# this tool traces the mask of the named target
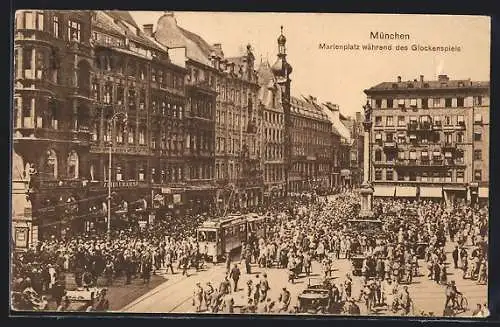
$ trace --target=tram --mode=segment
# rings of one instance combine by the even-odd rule
[[[250,243],[256,239],[265,236],[265,218],[256,214],[248,214],[244,215],[232,215],[222,218],[206,221],[197,229],[197,239],[199,246],[199,250],[201,254],[218,261],[222,260],[225,255],[241,248],[242,243],[248,242]]]

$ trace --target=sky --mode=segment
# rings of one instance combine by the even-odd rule
[[[446,74],[452,79],[468,79],[488,82],[490,70],[490,18],[482,16],[409,15],[293,13],[250,13],[174,12],[178,25],[201,36],[210,44],[221,43],[225,56],[236,56],[242,53],[247,44],[251,43],[257,63],[266,59],[272,64],[276,61],[277,43],[281,25],[287,40],[287,59],[293,68],[291,90],[293,96],[312,95],[322,102],[330,102],[338,104],[342,113],[351,116],[361,110],[366,100],[363,90],[385,81],[396,81],[398,75],[405,81],[417,79],[423,74],[425,80],[435,80],[438,74]],[[156,23],[162,12],[138,12],[130,12],[140,26],[153,23],[156,30]],[[370,32],[409,34],[410,40],[370,40]],[[411,45],[452,47],[459,46],[461,51],[411,51]],[[360,50],[329,50],[318,48],[321,43],[343,45],[360,45]],[[361,50],[367,44],[392,46],[392,50]],[[407,51],[395,50],[396,45],[407,46]]]

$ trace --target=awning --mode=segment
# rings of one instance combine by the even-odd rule
[[[379,185],[375,185],[374,187],[374,191],[373,196],[376,197],[394,197],[395,191],[395,186]]]
[[[445,158],[451,158],[452,157],[452,153],[450,152],[446,152],[445,154]]]
[[[411,139],[416,139],[416,135],[412,134],[408,137]]]
[[[483,198],[488,198],[489,196],[489,188],[487,187],[479,187],[478,192],[478,197]]]
[[[445,186],[444,185],[443,190],[448,191],[466,191],[466,188],[465,187],[457,186]]]
[[[437,151],[434,151],[433,154],[434,157],[440,157],[441,156],[441,152]]]
[[[416,187],[406,186],[399,186],[397,187],[396,188],[396,197],[416,197],[417,190]]]
[[[442,188],[440,187],[420,187],[420,197],[429,198],[442,198]]]

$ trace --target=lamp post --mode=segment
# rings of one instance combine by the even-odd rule
[[[290,98],[290,86],[291,80],[289,76],[292,72],[292,66],[286,61],[286,38],[283,34],[283,26],[281,26],[281,33],[277,40],[278,44],[278,50],[277,60],[271,69],[281,90],[282,96],[282,104],[284,116],[284,134],[285,138],[284,147],[285,189],[285,197],[289,197],[289,173],[291,166],[291,116],[290,111],[291,107]]]
[[[112,131],[115,130],[115,121],[117,117],[122,116],[124,121],[126,121],[128,117],[127,113],[123,112],[115,112],[109,121],[113,124],[113,128],[110,134],[111,139],[109,144],[108,153],[108,189],[107,204],[108,208],[107,213],[107,239],[110,240],[111,238],[111,194],[112,168],[112,148],[113,146]]]

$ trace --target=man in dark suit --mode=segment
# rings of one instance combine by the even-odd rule
[[[458,264],[459,254],[458,246],[455,246],[455,247],[452,253],[453,260],[454,264],[454,268],[456,269],[458,268]]]
[[[232,278],[234,285],[234,292],[237,292],[238,288],[238,283],[240,276],[241,273],[239,268],[238,268],[237,264],[235,264],[230,273],[230,278]]]

